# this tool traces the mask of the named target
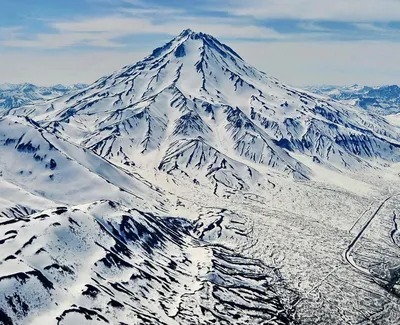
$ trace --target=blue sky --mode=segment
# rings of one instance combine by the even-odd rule
[[[235,49],[248,61],[262,70],[295,85],[316,84],[380,84],[399,83],[400,65],[397,58],[400,48],[400,0],[392,0],[224,0],[183,1],[141,0],[0,0],[0,82],[20,82],[27,81],[40,84],[89,82],[126,64],[133,63],[186,28],[211,34]]]

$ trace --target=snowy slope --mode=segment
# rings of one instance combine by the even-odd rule
[[[215,168],[216,161],[209,161],[218,152],[218,160],[238,161],[243,164],[257,168],[261,171],[272,169],[299,179],[309,179],[313,173],[291,154],[298,153],[313,157],[315,161],[341,169],[357,169],[367,166],[399,161],[399,129],[389,124],[385,119],[362,110],[291,88],[270,77],[244,62],[234,51],[211,36],[186,30],[175,39],[158,49],[142,61],[100,79],[83,91],[62,97],[51,102],[21,108],[10,112],[16,115],[28,115],[49,131],[91,150],[103,157],[120,165],[162,167],[165,171],[176,167],[174,162],[189,175],[192,168],[205,169],[201,174],[210,176],[211,181],[216,182],[209,171]],[[239,181],[248,185],[254,182],[246,171]],[[205,162],[192,163],[193,151]],[[229,183],[237,183],[231,175]],[[182,141],[190,141],[185,146]]]
[[[400,153],[400,129],[394,118],[388,119],[351,105],[287,86],[246,63],[237,53],[211,36],[186,30],[143,60],[100,79],[85,89],[68,93],[58,98],[5,111],[0,120],[0,305],[0,324],[362,324],[367,319],[378,324],[400,323],[398,260],[398,224]]]
[[[9,109],[35,103],[42,101],[56,98],[61,96],[67,93],[72,91],[84,89],[87,85],[81,84],[76,84],[71,86],[57,85],[46,87],[38,86],[28,83],[22,84],[0,84],[0,109]]]
[[[14,116],[4,116],[0,121],[0,185],[2,193],[0,204],[0,324],[74,324],[78,323],[173,324],[191,323],[194,318],[201,324],[240,324],[251,321],[262,322],[270,320],[274,324],[288,324],[293,317],[286,307],[288,299],[295,299],[296,295],[282,285],[280,273],[259,261],[235,254],[230,248],[213,244],[195,233],[196,224],[180,218],[166,218],[167,212],[165,206],[169,201],[158,187],[106,161],[101,157],[49,133],[31,119]],[[154,215],[154,211],[161,213],[163,217]],[[204,232],[212,228],[212,221]],[[274,287],[279,285],[279,294]]]
[[[156,190],[140,180],[105,161],[100,157],[55,137],[39,127],[36,123],[26,118],[7,116],[0,119],[0,153],[1,157],[0,164],[1,180],[6,188],[12,185],[22,193],[30,196],[34,202],[38,200],[60,203],[79,204],[107,198],[129,202],[141,201],[149,203],[153,200],[157,200],[160,195]],[[17,198],[13,198],[13,190],[3,190],[2,200],[14,202],[20,205],[30,201],[19,196],[20,203]],[[28,206],[38,211],[38,202]]]
[[[200,323],[205,324],[241,324],[251,322],[261,323],[270,320],[272,324],[287,324],[292,317],[283,310],[284,306],[274,287],[280,279],[280,274],[258,261],[244,258],[223,247],[209,246],[211,242],[199,240],[192,230],[197,227],[184,220],[173,218],[163,219],[136,209],[128,209],[112,201],[101,201],[88,205],[72,207],[60,207],[35,214],[23,219],[14,219],[1,223],[0,288],[0,318],[6,324],[49,324],[57,320],[57,324],[184,324]],[[290,291],[286,291],[287,298],[294,297]],[[207,228],[199,238],[204,238]]]

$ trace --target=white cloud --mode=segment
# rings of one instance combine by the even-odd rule
[[[159,7],[153,8],[155,7],[152,7],[148,8],[118,8],[117,11],[121,13],[129,14],[137,17],[138,16],[159,15],[163,15],[167,17],[171,15],[178,15],[183,14],[186,12],[184,10],[180,9],[169,8]]]
[[[109,47],[117,47],[122,45],[112,41],[113,36],[118,34],[106,33],[56,33],[54,34],[39,34],[33,39],[25,39],[17,37],[5,39],[2,43],[2,45],[8,47],[40,48],[47,49],[57,49],[77,45]]]
[[[395,30],[385,27],[377,26],[376,24],[370,23],[354,23],[353,25],[357,28],[361,30],[376,32],[382,32],[386,33],[387,32],[391,32]]]
[[[231,18],[211,18],[205,19],[201,17],[183,16],[176,19],[158,24],[148,18],[127,17],[115,15],[113,16],[65,22],[52,23],[51,26],[61,32],[112,32],[117,33],[121,36],[126,35],[163,33],[173,35],[177,35],[183,30],[189,27],[194,30],[213,34],[218,37],[259,38],[265,39],[270,38],[276,39],[284,36],[269,28],[257,26],[251,24],[241,25]]]
[[[187,28],[208,33],[220,38],[227,38],[290,41],[291,40],[302,41],[327,38],[335,35],[335,31],[317,24],[314,20],[334,19],[339,20],[355,20],[354,26],[360,30],[383,33],[387,31],[389,36],[393,36],[390,31],[363,20],[383,18],[388,19],[393,15],[398,15],[400,20],[400,0],[337,0],[328,2],[321,0],[245,0],[227,0],[222,5],[220,1],[212,0],[205,1],[209,4],[215,4],[209,9],[224,11],[235,16],[215,17],[203,17],[191,15],[181,8],[177,8],[149,5],[140,0],[120,0],[109,15],[98,17],[83,17],[61,21],[42,21],[52,32],[33,34],[24,34],[22,27],[0,28],[0,45],[7,47],[21,47],[45,49],[57,49],[83,45],[95,47],[119,47],[130,45],[122,41],[126,36],[149,34],[166,34],[174,36]],[[304,32],[291,34],[278,32],[272,28],[258,25],[254,18],[289,18],[306,20],[297,25]],[[112,0],[87,0],[95,2],[108,2]],[[130,3],[129,7],[122,6],[123,3]]]
[[[324,27],[314,22],[306,21],[307,22],[302,22],[298,24],[298,27],[302,29],[307,31],[320,32],[326,32],[331,31],[331,29]]]
[[[23,37],[18,33],[10,34],[0,43],[4,46],[9,47],[26,47],[48,49],[53,49],[69,47],[79,45],[103,47],[119,47],[125,45],[117,41],[120,38],[132,35],[155,34],[167,34],[173,36],[178,35],[181,31],[190,27],[194,30],[212,34],[217,37],[239,38],[276,39],[282,39],[287,36],[281,34],[270,28],[257,26],[251,24],[241,25],[231,18],[210,18],[206,20],[200,17],[182,16],[172,21],[165,21],[161,23],[156,23],[152,19],[133,16],[132,11],[129,16],[121,15],[116,15],[93,18],[86,18],[75,20],[54,22],[47,22],[48,26],[54,30],[54,33],[40,33],[29,38]],[[145,10],[154,10],[152,9],[142,9]]]
[[[14,38],[19,37],[23,29],[23,27],[21,26],[12,26],[8,27],[0,27],[0,40],[3,39],[10,39]]]
[[[55,29],[61,32],[113,32],[127,34],[139,34],[154,33],[153,26],[149,20],[140,18],[130,18],[116,15],[114,16],[108,16],[96,18],[92,18],[51,23],[50,26]]]
[[[332,1],[322,0],[243,0],[225,0],[222,5],[221,2],[216,0],[208,0],[209,10],[217,10],[222,11],[239,16],[249,16],[259,18],[275,18],[309,20],[325,20],[355,22],[382,21],[400,20],[400,1],[396,0],[336,0]]]

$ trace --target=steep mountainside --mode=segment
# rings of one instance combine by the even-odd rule
[[[223,169],[228,182],[238,188],[255,183],[251,167],[264,171],[272,169],[299,179],[311,179],[312,173],[295,155],[300,154],[312,157],[315,161],[337,168],[354,169],[388,161],[399,161],[399,131],[379,116],[370,114],[358,109],[293,89],[266,75],[248,64],[234,51],[211,36],[186,30],[175,39],[158,49],[142,61],[102,78],[84,90],[40,105],[28,106],[10,112],[16,115],[27,115],[48,130],[86,148],[119,165],[138,166],[154,166],[166,171],[178,170],[196,178],[207,178],[216,183],[215,171]]]
[[[400,324],[399,239],[398,222],[400,159],[400,127],[390,120],[355,106],[287,86],[246,63],[236,52],[209,35],[186,30],[141,61],[100,79],[84,89],[68,92],[60,97],[3,111],[0,122],[0,325],[75,324],[172,324]]]
[[[296,295],[282,285],[280,273],[258,261],[234,253],[234,247],[225,247],[207,238],[215,227],[213,219],[194,222],[179,218],[168,217],[169,198],[161,189],[114,165],[88,150],[76,146],[49,133],[27,118],[7,116],[0,119],[0,187],[2,194],[0,202],[0,324],[38,324],[43,323],[72,324],[83,321],[95,324],[119,323],[152,324],[174,324],[191,323],[194,319],[203,324],[238,324],[251,321],[263,322],[269,320],[276,324],[289,324],[293,318],[286,306],[288,299],[295,299]],[[221,231],[213,237],[227,236],[244,236],[246,232],[244,225],[231,224],[227,215],[227,228],[236,230]]]

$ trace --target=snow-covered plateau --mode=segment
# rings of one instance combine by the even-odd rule
[[[209,35],[187,30],[136,64],[126,66],[82,89],[73,89],[58,97],[1,111],[0,129],[0,324],[69,324],[400,324],[400,190],[400,121],[392,116],[383,116],[354,105],[291,87],[249,65],[234,50]]]

